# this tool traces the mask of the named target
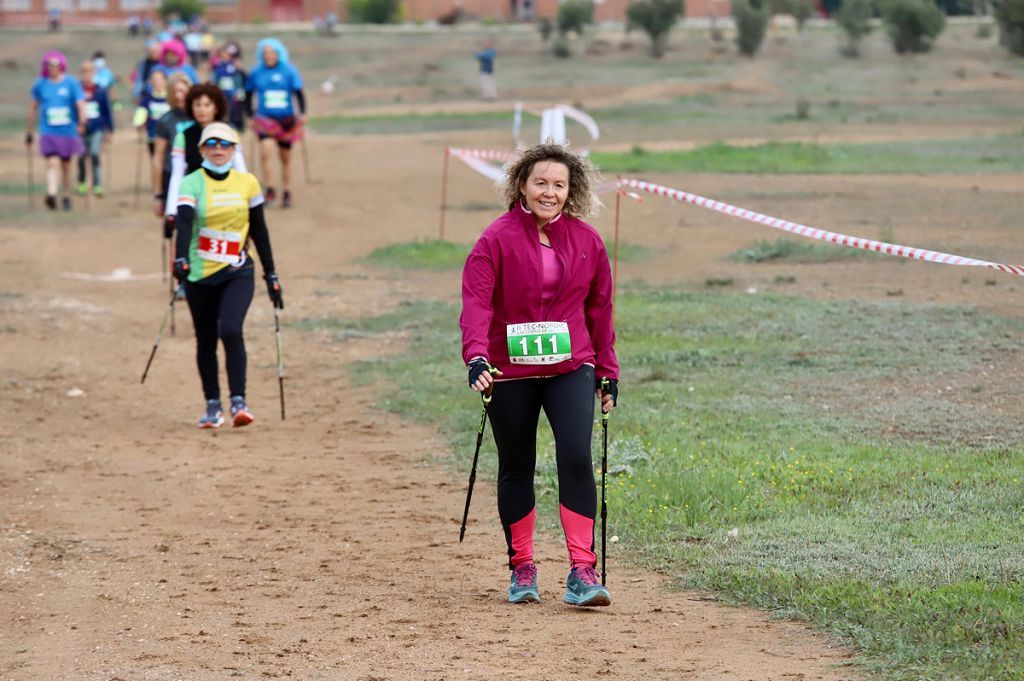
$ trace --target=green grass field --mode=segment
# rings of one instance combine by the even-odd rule
[[[592,160],[607,173],[681,172],[767,174],[901,174],[1024,171],[1024,132],[1018,134],[989,138],[953,140],[929,140],[880,144],[836,144],[828,145],[775,142],[752,146],[732,146],[721,142],[687,151],[650,152],[638,147],[627,153],[595,152]]]
[[[622,540],[611,549],[672,575],[679,586],[714,590],[731,602],[751,604],[810,621],[863,651],[866,667],[892,679],[1010,679],[1020,672],[1024,654],[1024,552],[1019,513],[1024,503],[1024,465],[1014,444],[1020,425],[978,406],[987,392],[980,374],[996,356],[1019,353],[1024,323],[985,316],[970,308],[884,303],[835,303],[779,296],[690,293],[634,288],[620,296],[617,319],[622,377],[621,406],[611,419],[610,531]],[[447,462],[456,474],[465,474],[479,401],[463,384],[464,371],[458,357],[457,307],[444,302],[411,303],[374,320],[305,320],[299,325],[344,339],[354,328],[366,333],[405,330],[413,341],[408,353],[397,358],[367,360],[352,377],[400,377],[400,384],[386,390],[383,405],[406,417],[441,426],[456,454]],[[549,530],[555,530],[556,485],[550,433],[542,426],[537,490]],[[493,477],[494,453],[488,440],[481,468]],[[430,409],[423,409],[423,393],[432,395]]]

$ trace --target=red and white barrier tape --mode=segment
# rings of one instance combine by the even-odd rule
[[[915,248],[836,233],[769,216],[691,193],[635,179],[619,179],[619,187],[628,187],[688,203],[752,222],[802,236],[835,244],[906,258],[959,266],[981,266],[1024,277],[1024,267],[985,261],[947,253]]]
[[[507,160],[498,156],[505,153],[488,150],[472,150],[453,148],[448,148],[448,154],[458,159],[477,172],[495,182],[499,181],[505,175],[505,171],[501,166],[497,166],[484,159]]]
[[[506,162],[511,160],[515,157],[516,153],[498,150],[484,149],[469,149],[449,147],[447,153],[462,158],[466,157]]]
[[[687,203],[755,223],[801,236],[831,243],[900,257],[950,265],[984,267],[1024,277],[1024,266],[991,262],[948,253],[916,248],[832,232],[777,218],[680,190],[631,178],[624,178],[604,183],[596,188],[597,194],[617,189],[630,188]],[[450,148],[449,152],[486,177],[498,181],[504,174],[504,170],[482,160],[489,159],[506,161],[514,157],[512,153],[493,150],[474,150]],[[639,199],[636,194],[628,192],[629,197]]]

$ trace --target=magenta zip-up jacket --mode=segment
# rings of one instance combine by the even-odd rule
[[[568,374],[586,363],[595,366],[595,378],[618,378],[618,363],[614,349],[615,335],[612,318],[612,281],[609,260],[602,240],[596,229],[582,220],[562,214],[545,227],[551,245],[563,267],[563,277],[556,296],[547,306],[542,303],[542,257],[538,229],[532,214],[517,206],[489,225],[471,250],[463,271],[461,327],[463,360],[467,363],[473,358],[483,357],[504,373],[500,380]],[[572,354],[570,359],[547,365],[511,364],[506,339],[506,325],[529,322],[566,322],[570,331]]]

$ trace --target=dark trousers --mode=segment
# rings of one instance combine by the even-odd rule
[[[220,399],[218,371],[217,346],[218,339],[223,343],[230,395],[245,396],[247,356],[243,336],[243,323],[254,294],[254,278],[251,273],[247,276],[236,276],[214,285],[186,282],[185,288],[187,300],[195,328],[197,347],[196,359],[204,394],[207,400]]]
[[[497,498],[500,519],[508,534],[509,527],[529,514],[535,506],[534,479],[536,464],[536,436],[541,408],[546,414],[554,435],[560,505],[575,513],[590,519],[596,518],[596,490],[591,452],[595,397],[594,368],[584,365],[572,373],[552,378],[522,379],[496,383],[488,413],[498,453],[498,479]]]

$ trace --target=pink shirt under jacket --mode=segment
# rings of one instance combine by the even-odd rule
[[[476,357],[483,357],[503,372],[503,379],[561,375],[572,372],[584,364],[595,365],[595,377],[618,378],[618,364],[614,348],[615,336],[612,319],[612,282],[609,261],[602,239],[596,229],[582,220],[563,214],[545,227],[552,246],[563,266],[562,281],[557,295],[547,306],[542,303],[543,277],[541,247],[534,215],[517,206],[491,223],[471,250],[464,267],[462,292],[463,308],[460,318],[463,358],[466,363]],[[552,365],[510,364],[506,341],[506,325],[542,321],[559,321],[568,323],[573,353],[571,359]]]

